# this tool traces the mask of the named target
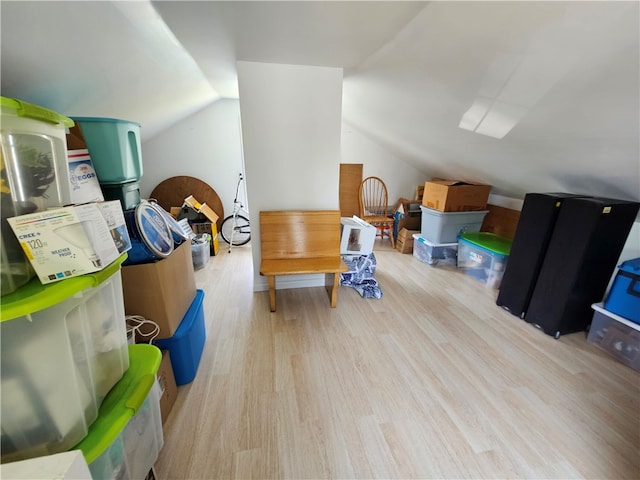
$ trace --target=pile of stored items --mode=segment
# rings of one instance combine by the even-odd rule
[[[56,112],[15,99],[0,97],[1,183],[1,282],[0,316],[2,415],[2,464],[80,449],[92,478],[144,478],[156,460],[163,443],[162,424],[175,400],[176,384],[193,380],[205,339],[201,291],[196,290],[189,232],[156,203],[140,199],[139,188],[142,166],[138,123],[108,118],[67,117]],[[139,331],[128,331],[128,314],[154,326],[153,345],[135,344]],[[156,377],[164,379],[162,389]]]
[[[376,236],[376,228],[356,216],[351,218],[345,217],[341,218],[341,244],[340,251],[342,259],[348,265],[349,271],[340,274],[340,285],[352,287],[364,298],[374,298],[378,299],[382,297],[382,292],[374,276],[377,263],[373,250],[374,241]]]

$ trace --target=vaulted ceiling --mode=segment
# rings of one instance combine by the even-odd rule
[[[0,2],[2,51],[1,94],[40,104],[69,115],[113,116],[141,121],[147,139],[219,98],[237,98],[236,60],[340,67],[344,68],[343,123],[365,135],[429,175],[483,181],[494,185],[494,193],[518,197],[529,191],[566,191],[640,200],[640,38],[638,2],[367,2],[173,1],[99,2],[6,2]]]

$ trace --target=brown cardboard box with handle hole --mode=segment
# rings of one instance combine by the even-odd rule
[[[196,287],[190,242],[183,242],[166,258],[152,263],[123,266],[122,270],[123,292],[126,315],[139,315],[158,324],[160,331],[157,338],[170,338],[175,332],[196,295]]]

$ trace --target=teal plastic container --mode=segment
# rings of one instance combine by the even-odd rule
[[[134,208],[141,203],[140,184],[139,180],[132,182],[127,182],[120,184],[101,184],[101,190],[106,201],[107,200],[116,200],[120,201],[123,210],[128,210]]]
[[[111,118],[91,117],[71,117],[79,125],[83,135],[100,184],[108,185],[139,181],[143,174],[140,133],[140,124],[130,121]]]

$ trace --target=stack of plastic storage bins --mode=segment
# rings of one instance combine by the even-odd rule
[[[67,157],[66,128],[75,125],[72,120],[47,109],[14,99],[1,98],[2,184],[2,294],[0,306],[1,432],[1,464],[78,449],[82,450],[94,478],[143,478],[155,462],[162,445],[162,429],[159,411],[159,391],[155,381],[161,357],[159,348],[148,345],[128,345],[126,329],[121,267],[127,257],[126,253],[96,273],[69,278],[45,285],[39,281],[6,219],[16,216],[71,204],[70,178]],[[139,151],[137,135],[124,135],[132,150]],[[116,454],[124,448],[124,456]]]
[[[125,255],[95,274],[69,278],[45,286],[40,283],[7,221],[11,217],[71,204],[71,194],[65,128],[73,126],[73,121],[53,111],[15,99],[1,97],[0,138],[1,142],[2,270],[2,296],[0,300],[1,438],[1,462],[5,463],[66,451],[87,435],[89,426],[96,420],[102,400],[121,377],[129,364],[124,317],[121,270]]]
[[[143,172],[140,133],[140,124],[130,121],[110,118],[94,117],[71,117],[79,126],[87,146],[105,200],[120,200],[123,210],[132,209],[140,203],[140,182]]]
[[[419,252],[416,257],[429,265],[446,265],[451,263],[451,251],[456,249],[459,235],[466,232],[479,232],[482,226],[484,218],[488,212],[486,209],[488,196],[491,189],[490,185],[480,185],[450,180],[434,180],[425,182],[421,208],[421,230],[420,235],[414,242],[414,251],[418,245]]]
[[[594,313],[587,340],[606,351],[621,362],[640,372],[640,257],[623,262],[619,267],[612,286],[603,303],[592,304]]]
[[[121,274],[122,257],[96,274],[78,276],[43,286],[36,277],[21,289],[3,297],[0,314],[1,370],[2,463],[57,453],[70,449],[87,435],[91,424],[95,421],[104,398],[117,383],[129,366],[129,355],[127,346]]]

